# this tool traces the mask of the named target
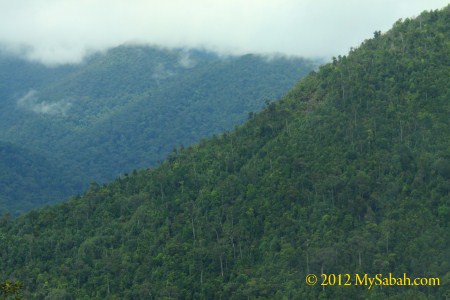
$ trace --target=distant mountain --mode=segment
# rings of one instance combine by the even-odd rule
[[[250,113],[260,110],[268,102],[278,98],[290,88],[296,81],[314,68],[316,64],[311,61],[297,58],[271,57],[261,57],[253,55],[221,57],[213,53],[196,50],[172,50],[140,46],[120,46],[105,53],[92,55],[81,65],[47,68],[39,64],[29,63],[4,55],[0,58],[0,139],[20,146],[45,157],[70,176],[64,175],[70,185],[79,187],[78,192],[84,190],[91,181],[104,182],[138,168],[153,166],[179,145],[189,145],[202,139],[231,129],[246,120]],[[39,206],[44,202],[36,198],[32,205],[26,205],[27,209]],[[13,201],[15,207],[20,207],[21,197]],[[8,208],[7,202],[3,208]]]
[[[68,202],[35,211],[13,220],[5,216],[0,220],[0,282],[9,278],[23,282],[23,297],[37,299],[446,299],[450,290],[450,180],[449,125],[450,5],[440,11],[425,12],[416,18],[399,21],[385,34],[378,33],[345,56],[339,57],[303,79],[280,101],[269,104],[266,109],[235,130],[188,147],[176,149],[159,167],[135,172],[106,185],[92,185],[87,193]],[[355,285],[357,276],[379,276],[385,284],[390,275],[395,278],[435,278],[426,282],[432,286],[409,286]],[[319,282],[311,287],[305,281],[307,274],[315,274]],[[331,281],[324,281],[322,274],[328,274]]]
[[[5,211],[9,211],[15,215],[25,212],[36,206],[36,203],[43,205],[55,202],[62,199],[68,193],[75,193],[77,187],[71,186],[66,182],[67,178],[63,176],[64,172],[45,158],[37,154],[32,153],[27,150],[8,143],[0,142],[0,210]]]

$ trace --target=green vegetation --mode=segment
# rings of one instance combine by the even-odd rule
[[[280,97],[297,81],[315,66],[312,62],[304,59],[275,57],[271,59],[252,55],[221,58],[214,54],[195,50],[169,50],[139,46],[121,46],[102,54],[93,55],[82,65],[49,68],[4,56],[0,60],[0,138],[43,157],[62,171],[48,170],[49,179],[67,184],[51,187],[67,196],[84,191],[92,181],[104,183],[134,169],[154,166],[166,157],[175,146],[190,145],[205,137],[231,129],[246,120],[250,112],[259,111],[266,101]],[[0,204],[0,212],[8,210],[14,213],[28,210],[56,200],[51,193],[44,195],[50,187],[43,185],[38,186],[46,200],[27,187],[40,179],[29,176],[30,183],[24,178],[20,181],[25,188],[19,191],[15,186],[6,186],[25,196],[13,197],[0,193],[6,200]],[[1,176],[13,179],[14,175],[10,174],[3,169]]]
[[[13,215],[17,215],[26,211],[35,206],[36,202],[42,205],[53,203],[63,198],[68,193],[75,193],[76,187],[71,186],[67,183],[66,179],[70,178],[69,175],[63,176],[64,172],[44,157],[8,143],[0,142],[0,208],[8,207],[9,212]]]
[[[132,172],[107,185],[92,184],[86,193],[67,202],[31,212],[14,220],[5,216],[0,222],[0,279],[17,279],[24,283],[24,297],[39,299],[446,299],[450,294],[450,188],[449,117],[450,40],[450,5],[440,11],[424,12],[417,18],[397,22],[388,33],[379,33],[346,56],[336,58],[302,80],[280,101],[268,104],[265,110],[234,130],[185,148],[178,146],[158,168]],[[389,274],[440,278],[441,286],[374,286],[370,290],[365,286],[336,287],[309,286],[304,283],[306,274]]]
[[[0,299],[2,300],[6,300],[10,299],[19,300],[21,299],[20,293],[23,286],[20,282],[12,282],[8,280],[4,281],[6,282],[0,283]]]

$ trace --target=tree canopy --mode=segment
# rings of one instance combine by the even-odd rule
[[[303,79],[280,101],[268,103],[265,109],[237,128],[187,147],[177,147],[158,167],[133,172],[105,185],[93,184],[86,193],[67,202],[31,212],[14,220],[5,216],[0,222],[0,279],[16,279],[23,283],[25,296],[37,299],[423,299],[444,299],[450,293],[450,202],[449,104],[450,52],[450,5],[439,11],[424,12],[416,18],[398,21],[391,30],[366,41],[347,55],[335,59]],[[389,274],[440,278],[441,286],[376,286],[369,289],[364,286],[308,286],[305,281],[306,274]]]

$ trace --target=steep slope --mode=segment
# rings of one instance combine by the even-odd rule
[[[32,212],[14,221],[3,218],[1,223],[0,274],[23,281],[26,295],[34,298],[151,299],[444,299],[450,290],[450,214],[449,99],[450,5],[440,11],[425,12],[416,19],[400,21],[386,34],[375,33],[375,37],[300,81],[290,93],[279,102],[269,104],[265,110],[237,129],[187,148],[177,149],[157,168],[136,172],[105,186],[93,185],[87,193],[66,203]],[[440,278],[440,286],[355,286],[354,274],[385,275]],[[307,286],[305,280],[306,274],[332,274],[351,274],[352,286]]]
[[[105,182],[134,169],[157,165],[157,161],[164,159],[173,148],[181,144],[188,145],[242,123],[250,112],[260,110],[266,101],[276,99],[284,93],[300,78],[314,67],[313,63],[304,59],[275,57],[271,59],[250,55],[238,57],[219,57],[215,54],[196,50],[171,50],[140,46],[121,46],[102,54],[94,55],[81,65],[47,68],[8,57],[0,58],[0,78],[5,80],[0,89],[0,139],[22,146],[53,161],[71,176],[71,185],[81,187],[78,192],[84,190],[91,181]],[[36,200],[35,207],[40,206],[43,202]]]

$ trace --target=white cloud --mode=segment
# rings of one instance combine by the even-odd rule
[[[223,52],[240,54],[250,52],[266,54],[276,52],[292,55],[329,57],[333,55],[344,54],[352,47],[358,46],[365,38],[369,38],[375,30],[387,31],[397,19],[416,16],[423,10],[441,8],[447,5],[447,0],[255,0],[63,0],[0,0],[0,43],[6,49],[23,55],[30,59],[51,63],[79,62],[89,52],[103,50],[128,42],[154,44],[169,47],[201,47]]]
[[[39,101],[38,92],[35,90],[30,90],[28,93],[17,101],[17,104],[20,108],[32,111],[39,114],[58,115],[65,115],[70,108],[71,107],[71,103],[65,100],[57,101],[58,102]]]
[[[181,52],[180,53],[178,62],[181,67],[188,69],[193,67],[197,64],[196,63],[195,59],[191,58],[189,53],[185,51]]]

